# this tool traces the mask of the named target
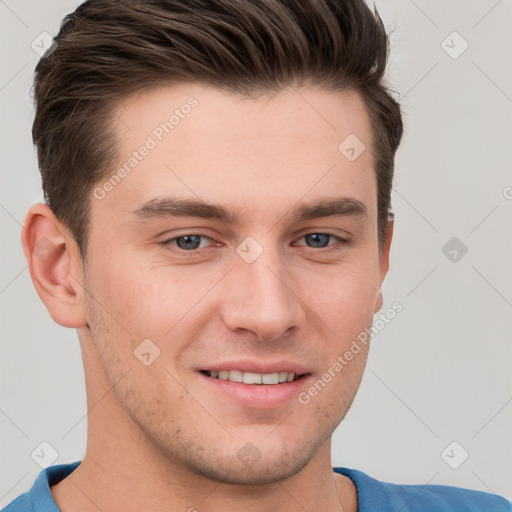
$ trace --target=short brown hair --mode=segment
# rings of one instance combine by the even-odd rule
[[[332,91],[354,89],[361,94],[371,119],[378,194],[379,245],[383,246],[390,207],[395,154],[402,136],[403,128],[400,106],[391,95],[384,77],[389,51],[388,37],[376,7],[374,12],[361,0],[88,0],[64,18],[54,47],[36,64],[34,94],[36,112],[31,135],[37,150],[45,200],[56,216],[72,233],[85,259],[92,187],[110,172],[116,160],[116,139],[113,127],[113,112],[119,101],[131,93],[164,84],[197,83],[212,85],[224,90],[249,96],[274,91],[293,84],[317,85]]]

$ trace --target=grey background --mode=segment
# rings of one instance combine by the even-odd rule
[[[454,1],[380,0],[376,3],[389,30],[393,29],[389,77],[405,110],[406,135],[398,155],[393,201],[396,218],[390,270],[385,283],[383,312],[398,300],[404,309],[374,338],[365,376],[351,410],[333,436],[333,465],[358,468],[381,480],[403,483],[426,483],[456,485],[512,496],[512,378],[511,374],[512,250],[512,156],[512,66],[510,62],[512,9],[511,0]],[[43,199],[30,130],[34,112],[29,95],[34,67],[39,57],[30,44],[43,31],[56,35],[62,17],[77,6],[79,1],[28,1],[0,0],[2,69],[0,78],[1,126],[1,175],[0,214],[2,245],[0,270],[1,330],[1,464],[0,507],[30,487],[41,469],[30,455],[45,440],[59,453],[55,464],[82,459],[86,444],[86,400],[77,333],[53,323],[32,284],[20,243],[21,224],[29,206]],[[468,249],[453,262],[453,246],[441,250],[453,236]],[[455,31],[470,45],[457,59],[452,57],[464,44]],[[460,461],[464,449],[470,457],[456,469],[449,467]],[[455,440],[458,445],[443,452]]]

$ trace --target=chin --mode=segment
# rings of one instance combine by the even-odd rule
[[[249,435],[237,436],[226,442],[208,446],[191,445],[187,452],[186,459],[182,458],[183,452],[180,453],[181,462],[186,464],[193,472],[204,477],[221,483],[241,485],[267,485],[282,481],[297,474],[309,463],[324,441],[323,436],[314,437],[308,435],[304,432],[300,434],[290,432],[286,435],[266,429],[264,435]]]
[[[312,456],[305,456],[301,453],[300,455],[296,454],[283,454],[264,458],[263,456],[252,463],[242,463],[238,457],[227,457],[221,460],[201,460],[197,466],[193,468],[193,471],[208,479],[226,484],[243,485],[267,485],[279,482],[291,477],[301,471],[309,462]]]

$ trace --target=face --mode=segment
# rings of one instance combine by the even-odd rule
[[[364,329],[371,326],[387,264],[387,250],[380,254],[377,236],[377,190],[370,144],[370,123],[361,99],[356,92],[331,93],[320,89],[287,89],[270,97],[247,99],[195,84],[159,89],[128,98],[118,109],[119,160],[115,170],[93,188],[86,274],[84,306],[91,333],[80,340],[92,347],[120,405],[160,453],[195,472],[220,481],[235,483],[270,483],[295,474],[312,459],[348,411],[361,379],[367,356],[367,344],[339,369],[336,365]],[[351,144],[339,145],[352,133]]]

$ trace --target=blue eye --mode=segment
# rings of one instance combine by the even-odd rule
[[[310,234],[305,235],[301,238],[307,239],[314,244],[320,243],[320,247],[316,245],[311,246],[317,248],[322,248],[328,246],[329,239],[334,237],[338,239],[340,241],[339,237],[335,237],[336,236],[331,234],[325,233],[312,233]],[[324,245],[323,244],[324,242],[328,242]]]
[[[322,249],[329,247],[334,249],[326,249],[329,251],[337,248],[337,246],[346,245],[350,245],[350,241],[332,233],[324,232],[314,232],[301,236],[299,240],[305,239],[314,245],[307,245],[311,248]],[[196,234],[186,234],[166,240],[161,243],[165,246],[173,246],[182,251],[191,253],[192,252],[198,252],[197,249],[204,248],[205,246],[201,246],[201,239],[209,240],[213,240],[207,236]],[[328,244],[331,239],[333,239],[337,242],[333,244]]]
[[[324,249],[320,251],[313,251],[321,254],[341,250],[345,246],[351,246],[353,242],[349,239],[343,238],[333,233],[327,232],[312,232],[302,236],[299,240],[304,239],[311,244],[307,246],[314,249]],[[330,239],[334,239],[335,243],[328,244]]]
[[[172,242],[176,241],[177,246],[181,249],[187,251],[193,250],[199,248],[201,238],[209,238],[202,235],[188,234],[177,237],[173,238],[165,242],[165,244],[169,244]],[[184,241],[181,244],[180,241]]]

